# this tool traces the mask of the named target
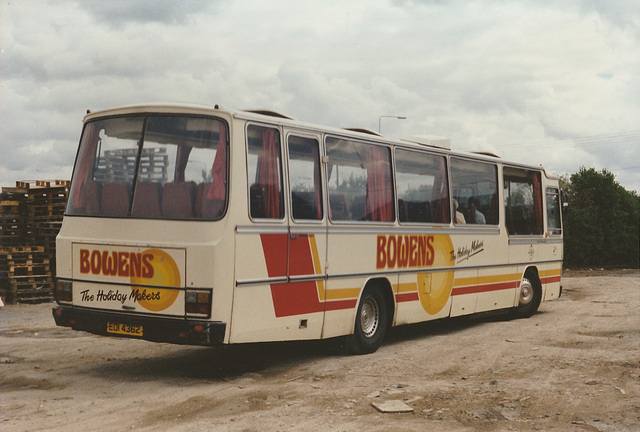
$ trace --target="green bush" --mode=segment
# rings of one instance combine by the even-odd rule
[[[570,268],[640,268],[639,240],[640,236],[640,198],[635,191],[628,191],[616,182],[614,175],[606,170],[599,172],[592,168],[583,168],[568,179],[562,179],[563,197],[565,204],[563,209],[564,245],[564,266]]]

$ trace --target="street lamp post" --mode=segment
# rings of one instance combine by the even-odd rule
[[[407,117],[405,116],[384,115],[383,115],[379,117],[378,133],[382,132],[381,131],[381,122],[382,118],[393,118],[401,120],[407,119]]]

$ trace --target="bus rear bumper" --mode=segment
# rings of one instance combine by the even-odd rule
[[[221,345],[224,339],[226,324],[222,322],[201,321],[128,315],[99,311],[80,309],[67,306],[54,306],[52,312],[56,325],[100,335],[141,339],[156,342],[162,342],[193,345]],[[122,328],[126,328],[125,332],[113,332]],[[133,328],[140,334],[134,334]]]

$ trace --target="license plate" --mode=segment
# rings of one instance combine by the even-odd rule
[[[128,335],[131,336],[139,336],[139,337],[143,336],[143,325],[137,325],[121,323],[117,323],[107,322],[107,331],[108,333]]]

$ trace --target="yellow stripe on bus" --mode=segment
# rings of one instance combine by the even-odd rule
[[[330,300],[353,299],[358,297],[360,292],[360,288],[343,288],[345,289],[326,290],[326,300]]]
[[[562,271],[561,267],[560,269],[542,270],[539,272],[541,277],[557,276],[561,275]]]
[[[307,237],[309,238],[312,255],[314,269],[314,273],[317,275],[322,274],[322,269],[317,246],[316,240],[314,234],[311,234]],[[320,301],[326,301],[327,299],[324,285],[324,281],[318,280],[316,283],[318,291],[318,296]]]
[[[506,274],[496,275],[482,276],[459,278],[455,279],[454,283],[454,287],[466,286],[471,285],[479,285],[484,284],[504,282],[519,281],[521,276],[518,272],[513,274]]]
[[[402,283],[395,285],[397,293],[400,294],[400,293],[415,292],[417,291],[417,283]]]

